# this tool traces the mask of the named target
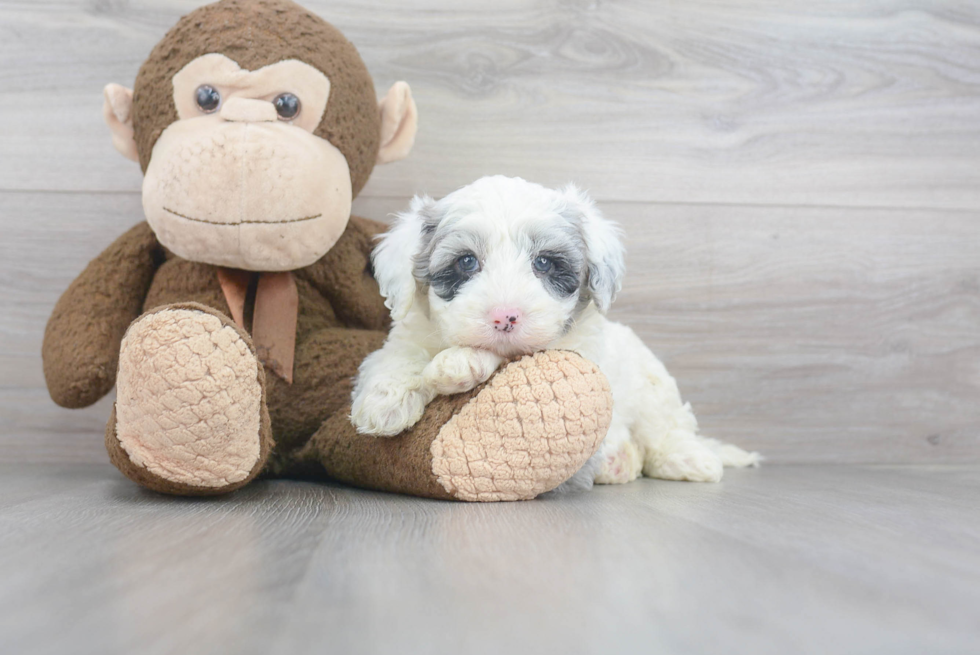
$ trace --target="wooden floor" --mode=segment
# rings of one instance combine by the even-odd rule
[[[105,465],[0,466],[0,653],[264,653],[493,653],[729,653],[900,654],[977,653],[980,634],[980,466],[774,466],[730,472],[719,486],[646,480],[576,495],[515,504],[477,505],[418,500],[327,485],[286,481],[263,482],[220,500],[176,500],[141,490]]]
[[[168,499],[138,490],[107,465],[101,436],[113,399],[81,411],[60,410],[47,397],[40,361],[41,338],[54,302],[87,262],[142,216],[139,168],[116,154],[102,120],[102,88],[109,81],[131,86],[141,62],[172,24],[205,0],[0,0],[0,529],[0,655],[86,653],[326,653],[560,653],[977,654],[980,648],[980,4],[974,0],[683,0],[300,0],[342,30],[358,47],[382,94],[396,79],[410,82],[420,113],[420,134],[408,160],[377,169],[355,204],[355,213],[382,220],[420,191],[440,196],[485,174],[519,175],[551,186],[573,181],[586,188],[628,234],[628,274],[612,315],[629,323],[669,366],[707,433],[765,453],[770,463],[758,470],[733,472],[718,486],[647,481],[559,499],[489,506],[438,503],[315,484],[262,482],[223,500]]]

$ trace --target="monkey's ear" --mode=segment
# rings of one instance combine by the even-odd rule
[[[378,165],[400,160],[407,156],[414,142],[417,130],[417,109],[408,84],[402,80],[393,85],[379,104],[381,119],[380,146],[377,158]]]
[[[104,119],[112,133],[112,141],[115,148],[127,158],[138,162],[139,158],[136,145],[132,120],[133,91],[120,85],[112,83],[104,87],[104,98],[103,113]]]

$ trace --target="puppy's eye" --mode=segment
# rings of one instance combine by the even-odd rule
[[[290,121],[294,119],[299,115],[301,108],[301,104],[299,98],[291,93],[283,93],[276,97],[273,102],[280,120],[286,121]]]
[[[538,256],[533,261],[533,267],[536,272],[546,274],[552,271],[555,265],[554,260],[546,256]]]
[[[455,263],[455,266],[458,271],[465,274],[471,274],[476,272],[479,270],[480,266],[478,259],[472,254],[467,254],[458,258]]]
[[[205,113],[212,113],[220,107],[221,98],[220,93],[212,86],[206,84],[198,87],[195,92],[195,97],[196,103],[200,110]]]

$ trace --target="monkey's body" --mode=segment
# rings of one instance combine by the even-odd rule
[[[376,290],[377,285],[366,271],[372,236],[383,229],[383,225],[352,217],[343,236],[323,258],[312,265],[293,271],[298,294],[298,314],[293,381],[289,383],[277,375],[267,374],[265,381],[268,407],[279,457],[284,457],[306,442],[326,419],[338,411],[345,410],[350,398],[350,380],[363,357],[380,347],[386,336],[389,320],[387,311]],[[232,313],[222,291],[215,266],[184,260],[167,252],[166,259],[157,271],[144,302],[143,312],[167,305],[194,302],[213,308],[231,320]],[[245,303],[245,330],[251,333],[254,297],[250,296]],[[144,223],[136,229],[149,229]]]
[[[304,443],[325,419],[349,402],[351,380],[361,359],[384,343],[389,315],[366,268],[371,237],[384,226],[353,216],[343,236],[325,257],[314,264],[294,271],[299,300],[294,375],[292,385],[275,375],[267,375],[265,384],[273,430],[283,454]],[[160,244],[146,223],[140,223],[121,237],[80,276],[60,300],[47,327],[44,356],[50,391],[56,402],[69,408],[91,404],[100,390],[89,384],[92,377],[103,379],[106,392],[115,378],[120,343],[102,338],[102,330],[79,335],[78,326],[97,318],[101,325],[112,326],[110,333],[121,335],[139,315],[167,305],[197,303],[211,308],[231,320],[232,313],[221,287],[215,266],[178,258]],[[92,303],[108,273],[109,261],[125,269],[132,279],[150,280],[144,291],[123,285],[95,318]],[[245,303],[246,330],[250,332],[254,297]]]
[[[415,107],[406,84],[396,83],[378,107],[370,77],[353,46],[333,27],[288,0],[223,0],[184,17],[157,46],[138,74],[135,93],[114,85],[107,86],[105,115],[120,153],[139,160],[146,175],[142,197],[147,220],[128,231],[88,266],[61,297],[47,325],[43,349],[44,371],[52,399],[66,407],[89,406],[117,386],[117,401],[105,435],[110,459],[128,478],[157,491],[192,496],[233,491],[261,474],[324,476],[366,487],[445,499],[508,500],[532,498],[571,477],[598,448],[612,415],[608,385],[594,365],[570,353],[541,353],[512,364],[473,392],[434,400],[417,426],[390,440],[357,434],[348,420],[352,379],[365,356],[383,345],[390,320],[369,265],[373,238],[385,226],[350,215],[350,204],[375,165],[404,157],[415,136]]]

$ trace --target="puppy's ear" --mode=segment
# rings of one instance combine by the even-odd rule
[[[599,311],[605,314],[621,288],[625,269],[625,252],[622,240],[622,231],[616,223],[605,218],[587,193],[570,184],[560,191],[562,208],[558,211],[580,229],[586,247],[587,273],[587,288]]]
[[[414,302],[417,286],[413,272],[415,255],[420,251],[426,212],[430,211],[435,202],[429,196],[415,196],[412,201],[409,210],[398,214],[390,229],[379,236],[379,244],[372,253],[372,263],[381,294],[385,297],[385,306],[391,310],[393,320],[397,321],[405,317]]]

